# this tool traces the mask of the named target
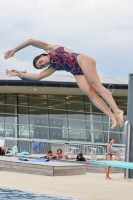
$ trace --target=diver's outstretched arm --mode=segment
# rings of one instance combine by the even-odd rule
[[[49,53],[51,51],[59,47],[59,45],[52,45],[48,43],[38,40],[30,39],[29,39],[24,42],[20,44],[16,47],[14,49],[10,50],[7,52],[5,54],[4,58],[6,59],[12,57],[14,54],[15,53],[20,50],[26,47],[31,45],[32,46],[42,49]]]
[[[32,74],[24,73],[14,69],[15,70],[9,70],[7,71],[7,75],[12,76],[18,76],[26,78],[32,80],[39,80],[48,76],[55,72],[55,71],[50,65],[48,68],[37,74]]]

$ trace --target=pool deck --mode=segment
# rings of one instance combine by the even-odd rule
[[[106,169],[106,166],[95,165],[83,163],[84,162],[75,162],[71,161],[71,162],[67,160],[55,160],[54,162],[58,161],[57,162],[71,163],[76,164],[74,163],[80,164],[78,163],[86,165],[86,172],[90,172],[94,173],[92,172],[99,173],[105,173]],[[16,158],[18,157],[22,157],[28,159],[39,160],[41,156],[42,157],[45,155],[43,154],[35,154],[25,155],[21,155],[19,152],[17,155],[7,154],[6,157],[13,157],[11,158],[16,157]],[[122,168],[115,167],[111,167],[110,173],[124,173],[124,169]],[[89,163],[89,160],[88,161]]]
[[[133,180],[126,180],[123,178],[123,174],[119,173],[120,174],[111,174],[112,179],[114,180],[105,180],[105,174],[95,173],[87,173],[86,175],[82,175],[78,176],[77,175],[71,176],[44,176],[31,174],[12,172],[4,171],[0,171],[0,187],[4,187],[8,188],[21,190],[33,192],[37,192],[45,194],[49,194],[58,196],[62,196],[75,198],[83,200],[133,200]]]
[[[82,164],[73,163],[59,162],[55,161],[43,162],[35,162],[39,160],[36,160],[33,158],[27,160],[30,160],[30,162],[26,161],[22,161],[18,160],[18,157],[13,157],[1,156],[0,159],[0,170],[7,171],[18,172],[31,174],[35,174],[49,176],[56,176],[73,175],[77,175],[86,174],[86,165]]]

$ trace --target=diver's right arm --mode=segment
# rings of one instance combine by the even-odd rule
[[[39,73],[37,74],[32,74],[24,73],[14,69],[15,70],[8,70],[7,73],[8,75],[13,76],[18,76],[32,80],[39,80],[48,76],[55,72],[55,71],[51,66],[49,67],[46,69],[45,69]]]
[[[11,57],[18,51],[26,47],[32,45],[30,46],[36,47],[40,49],[42,49],[46,51],[48,53],[49,53],[55,49],[59,47],[60,47],[60,45],[56,45],[50,44],[46,42],[38,40],[33,39],[29,39],[25,41],[20,44],[13,49],[6,52],[4,58],[7,59]]]

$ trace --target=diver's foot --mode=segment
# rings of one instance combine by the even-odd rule
[[[121,127],[123,126],[124,122],[123,116],[124,112],[121,110],[117,111],[119,112],[114,113],[117,121]]]
[[[117,125],[117,121],[115,115],[113,115],[115,116],[111,118],[112,122],[111,130],[112,129],[114,129]]]

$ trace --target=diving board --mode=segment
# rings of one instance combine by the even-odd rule
[[[122,168],[129,169],[133,169],[133,162],[129,162],[117,161],[108,161],[104,160],[106,161],[90,161],[89,160],[90,164],[95,165],[108,166]]]

